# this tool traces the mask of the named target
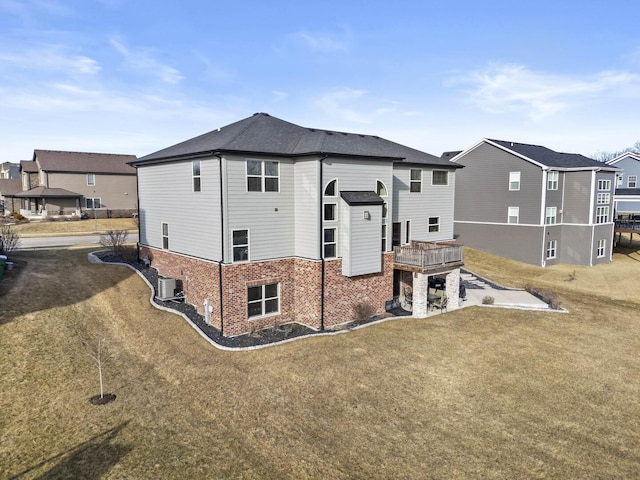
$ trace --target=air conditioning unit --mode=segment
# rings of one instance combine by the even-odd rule
[[[165,300],[170,299],[175,297],[176,279],[168,277],[159,277],[158,280],[158,294],[157,298],[160,300]]]

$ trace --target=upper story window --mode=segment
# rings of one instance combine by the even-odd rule
[[[279,162],[273,161],[247,160],[246,163],[247,185],[247,190],[251,192],[279,192]]]
[[[161,230],[162,236],[162,248],[164,249],[168,249],[169,247],[169,228],[168,223],[162,223],[161,226],[162,232]]]
[[[336,228],[326,228],[323,233],[324,247],[324,258],[335,258],[337,255],[336,232]]]
[[[448,171],[444,170],[434,170],[432,173],[432,185],[448,185]]]
[[[201,192],[201,164],[200,160],[194,160],[192,163],[193,186],[193,192]]]
[[[611,180],[607,180],[602,179],[598,180],[598,190],[601,191],[610,191],[611,189]]]
[[[430,233],[433,232],[438,232],[439,230],[439,217],[429,217],[428,222],[428,230]]]
[[[328,183],[326,187],[325,186],[324,196],[332,197],[337,196],[337,180],[333,180]]]
[[[637,176],[635,175],[629,175],[628,177],[627,184],[628,188],[636,188],[637,184]]]
[[[512,191],[519,191],[520,189],[520,180],[521,172],[510,172],[509,175],[509,190]]]
[[[327,221],[334,221],[337,219],[336,214],[336,204],[334,203],[329,203],[324,205],[324,220]]]
[[[598,193],[597,196],[597,204],[600,205],[606,205],[610,204],[610,193]]]
[[[87,173],[86,178],[87,182],[87,186],[95,186],[95,174],[93,173]]]
[[[556,221],[557,215],[557,207],[553,206],[555,207],[547,207],[546,210],[546,214],[545,223],[548,224],[555,224],[558,222]]]
[[[233,248],[233,262],[243,262],[249,260],[249,237],[248,230],[235,230],[232,232]]]
[[[381,249],[383,252],[387,251],[387,225],[383,224],[381,230]]]
[[[609,206],[602,206],[596,208],[596,218],[595,223],[598,224],[607,223],[609,220]]]
[[[387,196],[387,189],[383,182],[379,181],[377,181],[377,187],[376,191],[379,196],[383,197]]]
[[[559,172],[557,171],[549,171],[547,175],[547,189],[550,190],[558,190],[558,182]]]
[[[511,224],[518,224],[519,222],[519,207],[508,207],[508,223]]]
[[[411,169],[410,174],[410,192],[417,192],[417,193],[421,192],[422,178],[422,169]]]

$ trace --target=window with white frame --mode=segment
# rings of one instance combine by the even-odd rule
[[[337,196],[337,180],[333,179],[335,180],[330,181],[325,188],[324,192],[324,196],[331,197],[333,197]]]
[[[379,196],[383,197],[387,196],[387,189],[384,183],[380,181],[377,181],[377,187],[376,191]]]
[[[387,218],[388,214],[388,203],[386,202],[384,202],[382,206],[382,218],[385,219]]]
[[[248,230],[236,230],[232,231],[233,262],[244,262],[249,261],[249,237]]]
[[[439,217],[429,217],[428,220],[428,230],[430,233],[439,231],[439,226],[440,224]]]
[[[606,243],[606,239],[599,239],[597,243],[597,257],[600,258],[605,256]]]
[[[519,222],[519,207],[510,207],[512,206],[508,207],[508,223],[511,224],[518,224]]]
[[[556,258],[557,254],[557,240],[552,240],[547,242],[546,253],[546,258],[548,259],[552,259]]]
[[[598,193],[597,196],[597,204],[600,205],[606,205],[610,204],[610,193]]]
[[[637,184],[637,176],[635,175],[629,175],[628,178],[627,183],[627,187],[630,188],[636,188]]]
[[[411,221],[409,220],[407,220],[405,226],[405,244],[409,244],[410,243],[411,235],[410,236],[411,228]]]
[[[410,174],[410,192],[418,193],[421,192],[422,178],[422,169],[411,169]]]
[[[520,190],[520,182],[521,172],[510,172],[509,175],[509,190],[512,191],[516,191]]]
[[[169,249],[169,227],[168,223],[163,222],[161,225],[162,241],[162,248],[166,250],[167,249]]]
[[[607,223],[609,220],[609,206],[601,206],[596,208],[596,219],[595,223],[598,224]]]
[[[600,179],[599,181],[598,179],[598,190],[601,191],[610,191],[611,189],[611,180]]]
[[[87,185],[88,186],[95,186],[95,174],[93,173],[87,173],[86,177]]]
[[[335,258],[337,255],[336,232],[336,228],[325,228],[323,233],[324,247],[324,258]]]
[[[381,230],[381,240],[382,240],[381,244],[382,252],[387,251],[387,225],[383,224]]]
[[[444,170],[434,170],[432,173],[432,185],[448,185],[448,171]]]
[[[279,161],[246,160],[247,190],[251,192],[279,192]]]
[[[279,313],[280,297],[280,287],[279,283],[272,283],[256,286],[248,287],[247,295],[248,301],[248,318],[260,317]]]
[[[324,220],[327,221],[335,221],[336,219],[336,213],[337,205],[334,203],[328,203],[324,205]]]
[[[558,182],[559,172],[557,171],[549,171],[547,174],[547,189],[550,190],[558,190]]]
[[[545,223],[548,224],[556,224],[557,212],[557,207],[553,206],[555,207],[546,207],[546,214]]]
[[[194,160],[192,163],[193,190],[195,192],[201,192],[201,160]]]
[[[101,198],[99,197],[86,197],[85,200],[85,207],[88,209],[97,209],[101,208]]]
[[[617,175],[616,178],[616,187],[619,188],[623,186],[623,175]]]

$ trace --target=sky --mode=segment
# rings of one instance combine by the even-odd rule
[[[587,155],[622,149],[640,140],[639,117],[640,107],[640,2],[619,0],[599,1],[431,1],[325,0],[321,2],[270,0],[219,1],[75,0],[0,0],[0,162],[32,159],[34,149],[61,150],[145,155],[261,112],[307,127],[375,135],[439,156],[444,151],[463,150],[486,138],[536,144],[556,150]]]

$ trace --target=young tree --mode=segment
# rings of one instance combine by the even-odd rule
[[[101,235],[100,241],[100,245],[104,247],[109,249],[113,255],[117,256],[121,256],[124,251],[124,245],[126,242],[128,235],[127,230],[108,230],[105,235]]]
[[[103,351],[105,340],[103,337],[99,337],[96,349],[86,341],[83,341],[83,345],[87,352],[87,356],[88,356],[95,361],[98,371],[100,390],[100,394],[98,404],[104,403],[108,400],[115,399],[115,395],[109,394],[105,396],[103,382],[103,366],[108,357]]]
[[[7,255],[18,249],[20,247],[21,241],[20,236],[8,225],[2,225],[0,228],[0,254]]]

